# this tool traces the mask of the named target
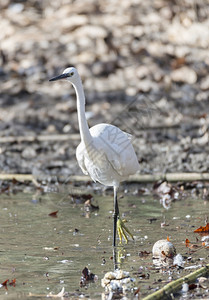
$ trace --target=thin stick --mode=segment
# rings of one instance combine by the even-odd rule
[[[183,181],[187,182],[192,181],[209,181],[209,173],[159,173],[155,174],[137,174],[129,177],[128,182],[150,182],[163,181],[174,182]]]
[[[35,185],[36,186],[37,186],[38,188],[39,184],[35,178],[32,174],[0,174],[0,180],[16,180],[22,182],[28,181],[32,181]]]
[[[209,181],[209,173],[162,173],[158,173],[156,174],[138,174],[130,176],[126,181],[127,182],[132,183],[136,182],[137,183],[150,183],[158,181],[178,182],[181,181],[187,182],[196,181]],[[87,182],[92,180],[89,176],[77,175],[73,175],[68,177],[68,181],[72,181],[76,182],[78,181],[83,182]]]
[[[183,283],[190,283],[194,281],[199,277],[201,276],[205,276],[208,272],[209,274],[209,264],[206,265],[206,266],[199,269],[187,275],[169,283],[162,288],[148,296],[142,299],[145,300],[150,300],[167,299],[171,296],[170,295],[180,289],[181,289]]]
[[[12,136],[0,137],[0,143],[12,143],[17,142],[15,143],[29,142],[40,141],[38,142],[47,141],[61,141],[76,140],[80,140],[80,138],[79,134],[56,134],[52,135],[48,135],[30,136]]]
[[[158,181],[178,182],[183,181],[181,182],[202,181],[209,181],[209,173],[164,173],[166,174],[160,173],[156,174],[137,174],[129,177],[126,181],[126,182],[133,183],[152,183]],[[37,179],[31,174],[0,174],[0,180],[11,180],[15,179],[19,181],[32,181],[38,185]],[[92,181],[90,177],[89,176],[81,175],[72,175],[68,176],[66,181],[66,177],[58,177],[58,181],[65,182],[87,182]],[[40,181],[43,180],[50,178],[50,176],[44,176],[39,178]]]

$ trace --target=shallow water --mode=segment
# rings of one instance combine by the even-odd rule
[[[83,203],[75,203],[66,193],[62,194],[54,193],[41,195],[24,193],[20,193],[16,195],[0,195],[0,232],[1,236],[0,245],[1,258],[0,265],[0,282],[16,278],[16,286],[0,287],[0,297],[4,296],[8,299],[29,299],[29,293],[40,295],[35,298],[41,299],[49,293],[58,294],[64,286],[65,291],[69,293],[69,297],[89,297],[93,299],[100,298],[104,290],[101,286],[101,280],[106,272],[113,270],[112,235],[113,222],[112,217],[113,201],[112,196],[95,195],[94,198],[99,205],[99,209],[91,212],[85,212]],[[189,273],[185,270],[172,270],[160,272],[153,264],[152,255],[138,256],[141,251],[151,252],[153,244],[160,239],[166,239],[168,235],[171,242],[175,245],[177,252],[186,257],[193,257],[187,261],[184,266],[196,267],[207,261],[208,249],[200,248],[194,253],[184,246],[186,237],[195,244],[197,235],[192,232],[203,224],[209,207],[209,203],[197,198],[188,197],[182,200],[174,202],[169,210],[165,210],[157,199],[154,199],[151,195],[133,196],[127,194],[119,202],[119,206],[128,221],[128,226],[134,235],[135,241],[120,249],[123,255],[121,269],[129,271],[132,277],[136,278],[136,287],[140,287],[140,291],[143,296],[150,293],[167,282],[169,276],[176,278]],[[99,279],[81,288],[80,283],[82,270],[87,266]],[[58,210],[57,217],[50,217],[49,213]],[[161,223],[165,221],[169,226],[161,227]],[[159,277],[163,282],[158,282]]]

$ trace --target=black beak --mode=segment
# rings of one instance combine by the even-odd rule
[[[54,81],[67,78],[68,76],[69,78],[69,74],[67,73],[63,73],[65,74],[62,74],[58,76],[54,77],[48,80],[50,81]]]

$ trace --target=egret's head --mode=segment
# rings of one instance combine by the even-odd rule
[[[74,84],[76,83],[78,79],[80,79],[77,69],[73,67],[68,67],[70,68],[66,68],[61,75],[51,78],[49,81],[54,81],[64,79],[69,81]]]

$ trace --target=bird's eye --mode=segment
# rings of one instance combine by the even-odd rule
[[[72,72],[71,71],[70,76],[73,76],[74,74],[74,72]]]

